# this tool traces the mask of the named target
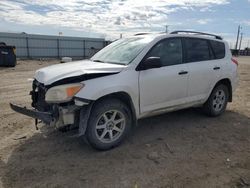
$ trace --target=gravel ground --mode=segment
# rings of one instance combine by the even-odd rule
[[[141,120],[129,138],[118,148],[104,152],[95,151],[71,133],[63,133],[39,124],[39,130],[35,130],[34,120],[30,118],[14,112],[9,107],[9,102],[14,101],[21,104],[30,105],[30,100],[29,92],[32,84],[26,80],[33,77],[35,69],[54,64],[59,61],[18,61],[16,68],[0,68],[0,78],[1,82],[0,89],[0,187],[8,188],[15,187],[80,187],[116,187],[143,188],[147,187],[178,188],[186,187],[195,188],[227,187],[238,188],[245,188],[250,186],[250,58],[238,58],[239,62],[240,84],[234,95],[233,103],[229,104],[226,113],[217,118],[210,118],[203,115],[199,109],[189,109]]]

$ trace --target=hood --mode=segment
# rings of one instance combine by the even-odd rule
[[[43,68],[40,69],[35,72],[35,74],[34,78],[41,83],[45,85],[49,85],[53,83],[62,79],[90,74],[107,73],[117,73],[122,71],[126,66],[124,65],[111,64],[105,63],[95,62],[88,60],[81,60],[83,61],[78,61],[61,64],[54,65]]]

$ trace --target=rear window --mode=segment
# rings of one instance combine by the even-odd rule
[[[211,46],[215,56],[215,59],[221,59],[225,57],[225,44],[221,42],[215,41],[210,41]]]
[[[210,52],[207,40],[191,38],[187,38],[188,39],[185,39],[186,54],[186,58],[187,62],[194,62],[205,61],[210,59]]]

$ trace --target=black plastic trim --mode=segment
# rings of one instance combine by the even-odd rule
[[[17,112],[33,118],[39,119],[43,121],[44,123],[49,124],[53,119],[52,113],[46,112],[37,111],[32,109],[28,109],[25,107],[20,106],[15,104],[10,103],[10,105],[11,109]]]
[[[94,100],[91,100],[83,98],[77,97],[72,98],[75,99],[76,99],[82,102],[86,103],[90,103]]]

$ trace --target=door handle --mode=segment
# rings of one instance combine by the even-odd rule
[[[182,71],[177,74],[181,75],[188,74],[188,71]]]
[[[220,68],[221,67],[217,67],[217,66],[212,69],[214,70],[219,70]]]

